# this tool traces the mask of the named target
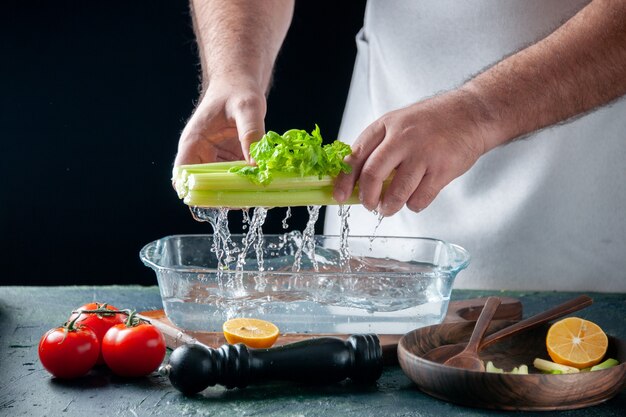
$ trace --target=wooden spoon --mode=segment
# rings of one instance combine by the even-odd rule
[[[524,331],[534,328],[540,325],[579,310],[592,304],[593,300],[589,297],[585,295],[581,295],[564,303],[529,318],[521,321],[492,334],[484,338],[478,350],[479,351],[501,340]],[[439,346],[429,351],[423,356],[423,359],[439,363],[444,363],[450,358],[462,352],[467,343],[458,343]]]
[[[489,297],[483,308],[475,326],[469,341],[463,350],[456,355],[445,361],[444,365],[471,370],[481,371],[485,372],[485,365],[479,357],[478,352],[483,337],[501,301],[498,297]]]

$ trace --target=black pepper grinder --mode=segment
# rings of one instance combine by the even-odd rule
[[[175,349],[170,356],[168,364],[161,368],[161,373],[168,376],[173,386],[184,394],[191,395],[217,384],[223,385],[227,388],[243,388],[248,385],[272,381],[290,381],[308,383],[330,383],[349,378],[356,382],[374,382],[380,377],[383,367],[382,349],[378,337],[372,334],[350,336],[347,340],[331,337],[323,337],[305,340],[273,348],[263,349],[251,349],[242,344],[230,345],[226,344],[216,349],[211,348],[199,343],[186,344]]]

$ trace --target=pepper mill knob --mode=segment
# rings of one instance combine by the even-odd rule
[[[271,381],[289,381],[309,383],[330,383],[349,378],[357,382],[374,382],[381,376],[383,365],[382,350],[378,337],[372,334],[350,336],[347,340],[330,337],[315,338],[268,349],[251,349],[242,344],[230,345],[226,344],[216,349],[197,343],[184,345],[173,351],[163,372],[168,375],[173,386],[184,394],[194,394],[216,384],[223,385],[227,388],[243,388],[248,385]]]

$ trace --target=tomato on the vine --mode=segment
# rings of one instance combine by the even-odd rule
[[[100,344],[94,331],[86,326],[74,327],[72,321],[68,325],[50,330],[42,336],[38,349],[39,357],[42,364],[47,371],[59,378],[72,378],[81,376],[85,374],[95,365],[100,353]]]
[[[69,319],[69,321],[76,319],[76,324],[86,326],[92,329],[96,335],[101,345],[106,332],[112,327],[117,324],[124,323],[126,319],[126,315],[119,313],[117,308],[111,305],[94,302],[85,304],[77,309],[72,314]],[[80,310],[90,311],[103,309],[112,311],[110,313],[106,312],[96,313],[79,313]],[[98,364],[105,364],[101,353],[98,358]]]
[[[103,340],[101,348],[105,363],[114,373],[121,376],[136,377],[146,375],[156,370],[164,359],[166,351],[166,344],[162,333],[155,327],[147,322],[138,321],[132,313],[125,324],[118,324],[110,328]]]

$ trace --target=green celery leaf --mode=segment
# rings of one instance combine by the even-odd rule
[[[352,153],[350,146],[337,140],[330,144],[324,145],[318,125],[310,134],[303,130],[292,129],[287,131],[282,135],[269,130],[259,141],[252,144],[250,148],[250,155],[256,161],[256,166],[233,167],[230,171],[246,177],[253,183],[267,185],[274,179],[275,174],[299,176],[299,177],[316,176],[320,178],[324,176],[336,177],[341,172],[347,173],[351,172],[351,166],[344,162],[344,158]]]

